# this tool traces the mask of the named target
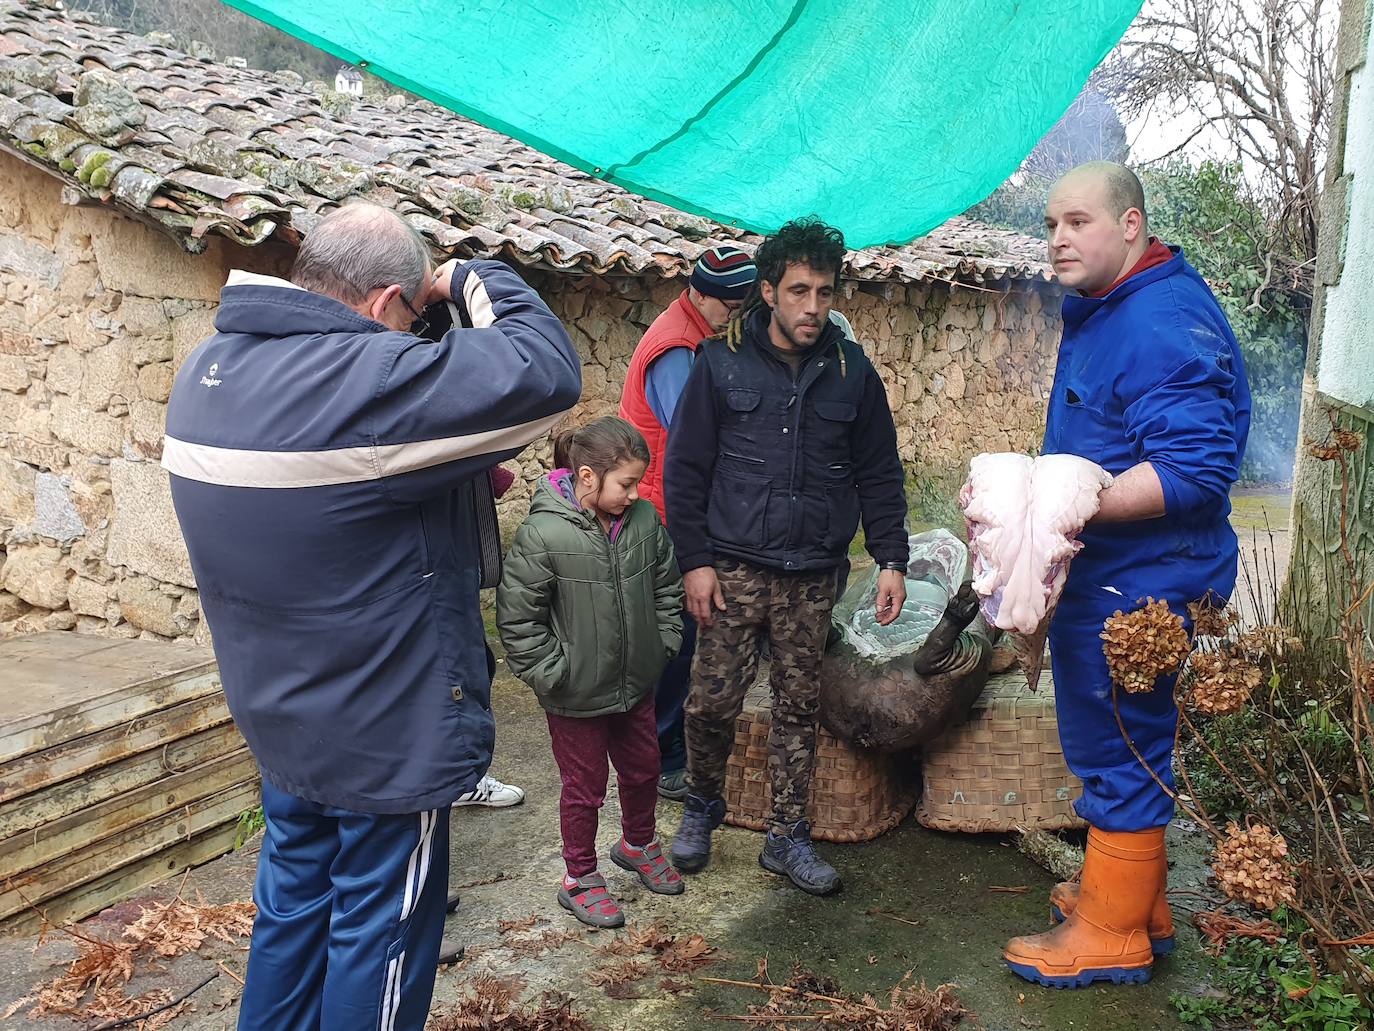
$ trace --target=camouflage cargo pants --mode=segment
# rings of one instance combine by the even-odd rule
[[[766,635],[771,641],[771,724],[768,761],[772,790],[771,825],[779,831],[805,817],[814,767],[819,703],[819,672],[830,621],[836,581],[834,570],[791,576],[728,559],[715,565],[726,611],[716,612],[710,626],[700,626],[685,721],[689,782],[692,792],[706,799],[721,798],[738,717],[747,691],[756,678],[760,644]]]

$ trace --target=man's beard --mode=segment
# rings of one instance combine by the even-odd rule
[[[799,329],[805,326],[809,328],[815,328],[817,332],[816,337],[809,342],[801,342],[795,334],[795,330],[789,328],[780,317],[778,321],[779,329],[792,347],[797,350],[806,350],[814,346],[818,342],[820,334],[820,325],[811,326],[805,323],[798,323],[795,328]]]

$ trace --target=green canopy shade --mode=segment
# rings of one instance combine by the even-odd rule
[[[493,0],[226,0],[233,6],[494,130],[636,193],[721,222],[767,233],[800,214],[814,214],[843,230],[850,247],[908,242],[982,199],[1006,178],[1062,113],[1138,12],[1138,0]]]

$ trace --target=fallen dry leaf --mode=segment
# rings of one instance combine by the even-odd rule
[[[592,1025],[572,1009],[572,999],[553,993],[544,994],[537,1004],[520,1005],[518,998],[522,986],[484,974],[475,978],[462,998],[455,1003],[433,1012],[427,1025],[427,1031],[595,1031]]]
[[[508,933],[529,930],[537,924],[545,921],[544,917],[537,913],[533,913],[524,918],[498,921],[498,929],[503,935]]]
[[[565,930],[549,929],[534,935],[526,937],[511,935],[504,940],[504,946],[519,955],[533,958],[558,948],[570,941],[580,939],[580,932],[573,930]]]
[[[649,975],[653,968],[643,959],[627,959],[592,971],[586,977],[587,983],[596,986],[611,986],[641,979]]]
[[[160,988],[132,998],[124,989],[143,962],[196,952],[211,938],[229,943],[250,935],[255,908],[250,902],[211,906],[198,893],[195,904],[178,896],[168,903],[156,902],[142,909],[139,917],[124,928],[120,939],[108,940],[63,928],[75,941],[78,955],[58,977],[35,990],[29,1016],[61,1015],[102,1022],[126,1020],[172,1002],[173,993]],[[139,1031],[156,1031],[192,1005],[189,999],[135,1023]]]

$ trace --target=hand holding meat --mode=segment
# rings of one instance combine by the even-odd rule
[[[1043,455],[1034,459],[1022,454],[981,454],[971,461],[969,479],[960,493],[973,559],[973,587],[980,599],[983,613],[991,625],[1026,636],[1023,668],[1033,689],[1038,681],[1045,633],[1067,576],[1069,562],[1082,546],[1076,537],[1098,510],[1100,492],[1112,483],[1112,477],[1092,461],[1068,454]]]

